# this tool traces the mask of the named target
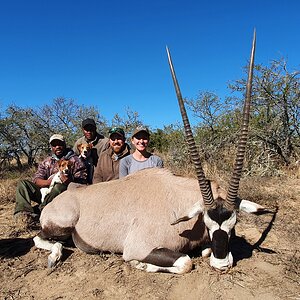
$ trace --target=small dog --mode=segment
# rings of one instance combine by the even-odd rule
[[[91,156],[93,145],[89,143],[81,143],[77,145],[77,148],[79,152],[79,157],[83,159],[84,160],[88,159]]]
[[[73,165],[73,164],[71,161],[63,159],[62,159],[58,161],[58,166],[59,170],[54,176],[49,187],[50,188],[41,188],[40,191],[42,195],[41,202],[43,203],[45,199],[46,195],[50,193],[53,187],[56,183],[62,183],[61,176],[61,174],[63,174],[68,177],[69,176],[71,175],[71,169]]]
[[[94,148],[92,143],[80,143],[82,144],[78,144],[77,147],[79,153],[79,157],[84,163],[87,169],[87,182],[88,184],[92,184],[93,174],[93,166],[97,164],[98,157],[96,157],[97,155],[96,149]]]

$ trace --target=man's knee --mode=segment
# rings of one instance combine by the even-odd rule
[[[34,193],[39,189],[34,183],[29,180],[20,180],[17,185],[16,190],[17,194],[18,192],[22,194],[24,193],[21,191],[25,191],[29,193]]]
[[[26,188],[27,188],[29,180],[20,180],[17,185],[17,189],[20,190]]]

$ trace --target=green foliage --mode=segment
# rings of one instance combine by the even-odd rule
[[[165,163],[165,165],[171,169],[175,172],[180,173],[187,168],[191,169],[191,164],[185,139],[184,135],[183,126],[176,124],[170,124],[172,125],[164,126],[164,130],[158,129],[151,133],[151,137],[150,146],[156,152],[157,152],[163,156]]]
[[[244,170],[245,174],[278,175],[280,167],[294,165],[299,158],[300,132],[300,71],[289,71],[285,60],[281,59],[272,61],[270,66],[256,65],[253,79],[252,96],[252,108],[248,141]],[[81,126],[82,120],[88,117],[95,118],[99,131],[108,136],[108,131],[111,126],[118,126],[124,128],[129,142],[133,128],[144,124],[137,113],[127,108],[124,116],[117,112],[109,122],[103,118],[96,107],[79,105],[72,100],[58,98],[53,100],[51,104],[36,108],[24,108],[11,105],[4,111],[0,111],[0,167],[9,166],[14,158],[21,168],[25,157],[27,165],[32,166],[39,156],[49,151],[48,139],[53,133],[60,133],[64,135],[68,143],[71,147],[76,139],[82,135]],[[243,106],[246,81],[243,77],[230,84],[231,96],[221,100],[214,92],[200,92],[196,99],[185,99],[187,106],[196,118],[198,123],[193,130],[201,158],[210,169],[222,170],[230,172],[234,162],[237,142],[239,136],[241,117]],[[161,129],[151,130],[150,148],[164,158],[165,165],[179,173],[187,173],[192,167],[181,124],[170,124]]]
[[[130,142],[131,133],[133,132],[136,127],[143,125],[142,121],[139,119],[139,115],[138,113],[131,110],[132,109],[127,108],[125,112],[125,116],[120,116],[117,112],[113,117],[111,123],[111,127],[116,126],[123,128],[123,129],[127,135],[128,142]]]
[[[12,105],[7,108],[5,112],[0,115],[4,116],[0,120],[0,132],[1,144],[0,148],[1,160],[0,164],[8,165],[13,157],[15,159],[19,168],[23,167],[23,159],[25,156],[27,165],[32,166],[40,154],[43,155],[49,151],[49,139],[52,134],[57,133],[63,134],[69,145],[73,145],[76,138],[82,135],[81,130],[81,120],[87,117],[93,117],[102,127],[106,124],[94,107],[86,107],[75,104],[73,100],[68,100],[64,98],[56,98],[51,105],[45,105],[39,108],[23,108]]]
[[[300,112],[300,71],[294,71],[290,72],[287,67],[287,62],[283,59],[272,61],[270,66],[257,65],[255,68],[253,88],[252,111],[252,124],[251,132],[255,137],[256,143],[260,143],[266,159],[271,156],[273,161],[275,158],[277,161],[287,165],[291,164],[298,157],[297,150],[299,146],[300,130],[299,132]],[[229,87],[234,91],[244,91],[245,87],[245,80],[239,80]],[[264,156],[260,152],[259,156]]]
[[[249,174],[256,173],[264,175],[278,175],[279,166],[295,164],[299,157],[299,147],[300,133],[299,129],[300,115],[300,92],[299,71],[288,72],[286,60],[281,59],[272,61],[270,66],[255,65],[252,92],[252,107],[249,137],[245,161],[244,171]],[[241,115],[246,84],[246,79],[240,79],[229,85],[230,90],[241,97],[227,97],[223,102],[216,94],[209,92],[201,92],[196,99],[186,100],[187,105],[199,120],[199,124],[195,127],[196,139],[200,146],[200,154],[205,161],[219,169],[228,170],[232,167],[235,155],[236,145],[239,135]],[[247,74],[247,67],[244,72]]]
[[[45,105],[38,109],[36,112],[38,116],[39,123],[46,132],[47,140],[53,133],[60,133],[64,135],[69,145],[73,145],[76,139],[82,136],[82,132],[81,125],[82,120],[87,118],[91,118],[95,119],[97,125],[100,131],[107,127],[107,122],[104,117],[101,116],[97,109],[93,106],[85,106],[76,104],[73,99],[56,98],[51,105]]]

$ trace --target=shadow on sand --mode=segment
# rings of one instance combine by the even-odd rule
[[[11,258],[15,257],[22,256],[29,252],[30,250],[34,245],[32,238],[7,238],[9,239],[4,239],[0,240],[0,257],[5,258]]]
[[[246,258],[250,258],[252,255],[253,250],[257,250],[257,251],[271,254],[275,254],[277,252],[273,250],[266,248],[262,248],[260,245],[263,243],[271,229],[275,221],[278,210],[277,206],[274,211],[268,211],[266,212],[272,214],[272,218],[269,223],[265,230],[262,233],[260,238],[259,239],[256,243],[252,245],[246,241],[243,237],[239,237],[234,234],[232,234],[231,243],[230,247],[234,260],[235,265],[238,261]]]

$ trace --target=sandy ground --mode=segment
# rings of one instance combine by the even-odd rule
[[[96,255],[88,255],[72,247],[66,248],[64,259],[53,269],[47,269],[47,251],[37,249],[33,244],[32,239],[38,231],[25,232],[16,230],[12,216],[14,203],[12,199],[0,199],[0,257],[1,261],[0,274],[0,299],[120,299],[265,299],[300,299],[300,240],[299,236],[300,192],[300,179],[291,179],[287,181],[280,179],[271,179],[263,181],[259,180],[246,184],[244,190],[254,197],[259,197],[259,203],[272,208],[273,213],[256,216],[239,213],[239,221],[236,227],[236,236],[233,240],[233,253],[236,264],[229,272],[223,274],[211,269],[207,258],[203,258],[199,255],[193,256],[194,268],[190,273],[183,275],[177,275],[158,273],[151,274],[131,268],[129,264],[123,262],[122,257],[114,254]],[[251,185],[258,185],[259,193],[255,195],[250,194]],[[278,212],[274,209],[278,205]]]

